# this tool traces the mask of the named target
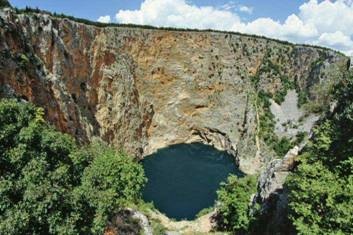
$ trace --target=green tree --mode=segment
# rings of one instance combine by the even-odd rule
[[[71,205],[72,198],[70,192],[73,186],[72,181],[72,163],[69,157],[69,153],[75,149],[75,144],[72,138],[68,136],[57,132],[47,126],[40,116],[43,111],[29,104],[24,104],[11,100],[0,102],[0,140],[1,158],[0,184],[2,185],[0,195],[0,234],[7,234],[38,233],[43,234],[47,232],[54,233],[58,233],[64,230],[69,233],[76,232],[74,228],[74,215],[72,214]]]
[[[78,192],[84,200],[89,202],[89,207],[94,210],[92,229],[94,233],[98,233],[103,230],[106,223],[111,216],[118,212],[117,210],[122,207],[127,206],[131,203],[137,203],[141,195],[140,193],[142,188],[146,182],[146,180],[142,166],[138,164],[129,156],[122,152],[118,153],[104,145],[100,145],[101,154],[93,160],[92,164],[85,169],[82,179],[82,184],[78,190]]]
[[[0,0],[0,8],[9,7],[11,7],[10,3],[6,0]]]
[[[353,78],[342,79],[337,90],[337,106],[333,114],[328,115],[314,130],[314,134],[312,139],[300,157],[300,163],[295,172],[289,176],[286,185],[289,191],[289,217],[299,234],[353,234],[353,124]]]
[[[303,160],[294,176],[289,179],[287,184],[291,191],[289,198],[291,211],[290,218],[297,230],[301,234],[353,234],[353,228],[351,227],[353,220],[353,177],[342,178],[324,166],[320,161],[310,164]],[[306,155],[305,157],[311,157]]]
[[[0,105],[0,234],[101,234],[109,219],[124,206],[137,201],[140,196],[140,191],[145,182],[145,178],[142,167],[125,154],[117,152],[101,142],[96,142],[80,148],[70,136],[56,131],[45,123],[43,116],[44,111],[28,103],[24,103],[13,100],[1,100]]]
[[[218,203],[217,208],[219,216],[218,221],[218,225],[220,229],[233,231],[237,233],[243,233],[249,230],[250,226],[254,219],[254,217],[250,215],[250,203],[251,197],[256,191],[256,177],[252,176],[247,176],[242,178],[238,178],[237,176],[232,175],[228,177],[227,182],[222,184],[220,189],[217,193],[218,197]]]

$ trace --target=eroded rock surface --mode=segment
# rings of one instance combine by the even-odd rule
[[[284,100],[281,104],[277,104],[274,100],[270,99],[271,104],[270,109],[274,116],[276,122],[275,129],[275,133],[280,137],[284,137],[291,138],[295,137],[298,133],[302,132],[305,133],[309,133],[315,123],[319,118],[319,114],[309,113],[305,112],[304,108],[298,108],[298,93],[294,90],[289,90]]]
[[[160,148],[174,144],[201,141],[232,153],[239,163],[242,170],[246,172],[258,171],[261,166],[272,158],[271,154],[264,154],[257,136],[258,121],[254,99],[258,88],[273,94],[283,87],[281,80],[284,74],[301,89],[309,94],[309,98],[313,100],[322,98],[315,91],[317,87],[333,83],[348,67],[348,58],[338,53],[329,50],[285,43],[263,38],[236,34],[209,32],[177,31],[122,27],[98,27],[40,13],[18,14],[11,10],[0,10],[0,96],[18,96],[45,108],[47,119],[60,130],[71,134],[81,141],[88,141],[94,136],[98,136],[119,148],[123,148],[129,153],[139,157],[150,154]],[[251,79],[269,61],[277,66],[267,71],[268,77],[261,73],[257,89]]]
[[[289,151],[283,159],[277,159],[273,160],[261,174],[259,179],[259,183],[258,185],[259,189],[258,193],[255,198],[259,203],[264,204],[272,195],[280,193],[283,189],[283,185],[287,176],[294,167],[295,159],[297,158],[299,149],[296,145],[294,148]],[[266,205],[263,206],[266,207]]]
[[[260,220],[264,221],[262,231],[263,234],[290,234],[291,227],[288,222],[287,216],[288,204],[288,194],[287,190],[284,186],[286,178],[295,167],[295,160],[297,159],[299,151],[304,145],[300,146],[301,147],[296,146],[287,153],[283,159],[276,159],[271,162],[261,174],[258,181],[258,188],[257,192],[253,198],[252,203],[253,207],[255,207],[256,203],[260,205]]]

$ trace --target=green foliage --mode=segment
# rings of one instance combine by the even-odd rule
[[[160,222],[154,219],[149,219],[149,221],[151,224],[151,225],[153,232],[154,235],[165,235],[167,230]]]
[[[281,86],[279,90],[277,90],[275,94],[268,94],[269,97],[273,99],[276,103],[281,104],[284,100],[288,90],[296,88],[295,87],[295,82],[291,80],[284,73],[283,75],[283,70],[278,62],[279,57],[278,59],[277,57],[277,63],[274,63],[271,59],[272,51],[271,53],[271,48],[269,48],[264,58],[263,62],[258,70],[256,74],[250,77],[251,81],[258,92],[266,93],[266,91],[260,90],[259,91],[259,87],[260,77],[264,76],[271,77],[276,76],[280,78],[281,82]]]
[[[285,99],[287,92],[291,89],[295,89],[295,82],[291,80],[286,76],[282,75],[281,66],[271,61],[270,57],[271,53],[268,52],[268,54],[263,63],[258,71],[255,75],[250,78],[254,86],[257,91],[257,104],[259,116],[259,135],[267,145],[275,151],[277,155],[281,157],[285,155],[294,145],[293,141],[292,141],[285,137],[281,138],[278,137],[275,132],[275,125],[276,123],[274,119],[275,118],[270,109],[270,98],[272,98],[276,103],[281,104]],[[271,94],[260,89],[259,88],[260,77],[262,73],[267,73],[274,74],[280,77],[282,86],[275,94]]]
[[[93,222],[93,228],[94,233],[98,233],[104,229],[106,222],[120,208],[127,205],[132,202],[137,202],[137,199],[141,197],[140,192],[146,181],[144,175],[142,166],[134,162],[132,158],[123,153],[118,154],[113,150],[107,147],[101,146],[101,150],[100,157],[94,159],[90,165],[85,169],[82,179],[82,184],[79,192],[89,203],[90,207],[95,208],[95,214]]]
[[[321,124],[315,128],[313,138],[304,152],[300,157],[300,163],[295,172],[287,179],[287,187],[289,190],[289,217],[299,234],[353,234],[353,129],[353,78],[342,79],[337,94],[338,104],[334,113],[321,122]]]
[[[241,178],[232,175],[228,177],[227,182],[222,184],[220,190],[217,192],[219,205],[217,205],[218,215],[219,213],[218,224],[219,228],[225,230],[240,233],[248,231],[252,222],[254,221],[254,217],[250,215],[250,203],[251,197],[256,191],[256,177],[252,176],[248,176]]]
[[[310,158],[310,155],[302,156],[303,160],[297,170],[296,175],[291,177],[288,182],[288,187],[291,191],[289,199],[290,203],[291,212],[289,217],[300,234],[352,234],[353,230],[351,226],[353,221],[353,176],[343,178],[331,171],[319,161],[312,163],[305,162],[305,158]]]
[[[214,209],[214,207],[207,207],[209,208],[205,208],[198,212],[196,216],[198,218],[208,214],[209,213],[211,213]]]
[[[0,8],[11,7],[11,4],[6,0],[0,0]]]
[[[74,215],[71,209],[71,204],[72,198],[70,194],[72,187],[72,176],[71,162],[69,153],[75,149],[75,144],[71,137],[58,133],[44,125],[38,117],[38,114],[42,112],[30,104],[19,103],[12,101],[4,101],[0,103],[0,146],[1,152],[0,159],[1,163],[0,176],[1,191],[0,204],[0,234],[12,234],[35,233],[43,234],[47,232],[54,233],[59,233],[60,231],[75,232],[74,225]]]
[[[308,95],[305,91],[301,91],[297,90],[298,96],[298,108],[302,107],[302,106],[308,102]]]
[[[275,122],[274,117],[270,109],[270,95],[260,91],[258,94],[258,106],[261,108],[259,118],[260,123],[260,127],[259,136],[263,139],[266,144],[274,150],[279,157],[283,157],[290,149],[294,147],[294,143],[292,141],[285,137],[280,138],[276,135],[274,131],[275,127]]]
[[[280,104],[285,100],[285,96],[287,95],[288,90],[294,89],[295,88],[295,84],[294,81],[290,80],[287,76],[281,76],[281,80],[282,88],[278,91],[276,93],[273,97],[274,101],[279,104]]]
[[[21,103],[14,100],[1,100],[0,105],[0,234],[101,234],[109,218],[123,206],[138,200],[140,196],[140,190],[145,181],[143,170],[140,165],[134,162],[126,154],[118,153],[101,143],[95,143],[89,146],[79,148],[70,136],[57,132],[46,124],[43,118],[44,110],[27,103]]]
[[[250,76],[250,79],[256,89],[258,89],[259,84],[260,80],[260,77],[258,73],[253,76]]]
[[[295,144],[299,144],[302,143],[307,136],[307,133],[305,132],[298,132],[296,135],[296,137]]]
[[[19,58],[18,58],[20,66],[23,68],[27,66],[30,62],[30,59],[24,54],[19,55]]]
[[[284,137],[280,138],[277,138],[277,140],[274,144],[273,142],[273,148],[275,152],[276,152],[278,156],[285,156],[288,151],[294,147],[294,145],[288,138]]]

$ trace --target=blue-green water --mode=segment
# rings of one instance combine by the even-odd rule
[[[243,175],[235,166],[233,158],[225,152],[219,151],[210,146],[197,143],[192,144],[180,144],[161,149],[151,156],[148,156],[142,161],[148,182],[143,192],[143,197],[146,202],[153,202],[156,208],[170,218],[178,220],[185,219],[192,220],[200,210],[213,206],[216,198],[216,192],[221,182],[225,181],[229,174]]]

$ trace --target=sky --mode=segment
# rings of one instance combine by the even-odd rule
[[[21,8],[29,6],[74,16],[102,22],[130,23],[187,28],[212,29],[231,31],[260,35],[293,42],[318,45],[333,48],[353,57],[353,0],[233,0],[99,0],[10,0],[12,5]]]

